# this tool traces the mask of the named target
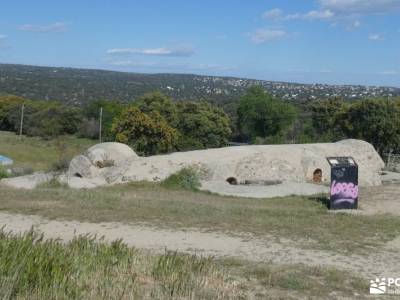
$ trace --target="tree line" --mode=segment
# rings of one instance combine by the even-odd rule
[[[102,108],[102,131],[103,141],[118,141],[132,146],[139,154],[144,155],[220,147],[226,146],[229,141],[253,144],[332,142],[346,138],[362,139],[372,143],[380,153],[391,152],[400,152],[400,99],[373,99],[350,102],[337,98],[326,100],[297,104],[274,98],[261,86],[253,86],[237,101],[233,102],[226,111],[205,101],[176,101],[159,92],[148,93],[128,104],[117,101],[98,100],[83,106],[69,106],[53,101],[34,101],[15,96],[0,96],[0,130],[20,132],[21,106],[25,107],[23,133],[29,136],[38,136],[48,139],[67,134],[94,139],[99,138],[99,112]]]

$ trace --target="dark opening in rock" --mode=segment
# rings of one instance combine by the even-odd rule
[[[322,170],[320,169],[316,169],[313,173],[313,182],[317,183],[321,183],[322,181]]]
[[[76,173],[73,175],[76,177],[82,178],[84,176],[80,175],[82,174]]]
[[[238,185],[238,180],[234,177],[228,177],[226,181],[231,185]]]

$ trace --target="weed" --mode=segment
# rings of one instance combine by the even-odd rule
[[[197,191],[201,185],[200,183],[199,176],[198,172],[193,168],[184,168],[182,169],[176,173],[171,175],[163,181],[161,185],[164,187],[169,188],[175,188],[173,189],[180,188],[186,190],[193,191]]]

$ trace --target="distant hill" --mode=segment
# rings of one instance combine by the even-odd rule
[[[100,99],[116,99],[126,102],[132,101],[146,92],[158,90],[176,99],[197,100],[202,99],[223,105],[239,98],[250,85],[261,84],[273,95],[288,100],[304,101],[319,98],[328,98],[334,96],[340,96],[346,99],[355,99],[385,96],[400,96],[400,89],[388,87],[373,87],[344,85],[305,84],[278,82],[227,77],[204,76],[187,74],[150,74],[130,73],[100,70],[53,67],[43,67],[22,65],[0,64],[0,94],[12,94],[39,100],[59,100],[69,104],[81,104]]]

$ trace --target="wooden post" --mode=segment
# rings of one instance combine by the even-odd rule
[[[22,103],[21,112],[20,125],[19,136],[22,137],[23,130],[24,114],[25,105],[23,104]]]
[[[100,110],[99,119],[99,141],[101,144],[102,140],[102,121],[103,109],[101,106]]]

